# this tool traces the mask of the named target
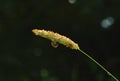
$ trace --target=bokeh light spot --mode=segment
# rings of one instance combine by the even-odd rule
[[[108,17],[104,19],[101,21],[101,27],[107,29],[105,28],[109,28],[113,23],[114,25],[114,21],[115,21],[113,17]]]
[[[69,0],[67,1],[71,4],[75,4],[77,0]]]
[[[46,69],[42,69],[40,72],[41,77],[48,77],[48,71]]]

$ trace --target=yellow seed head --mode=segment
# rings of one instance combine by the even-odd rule
[[[46,38],[52,41],[55,41],[59,43],[65,45],[63,46],[70,47],[72,49],[79,50],[80,49],[77,43],[76,43],[70,39],[65,36],[61,35],[57,33],[51,32],[53,31],[49,31],[43,30],[33,29],[32,32],[36,35]]]

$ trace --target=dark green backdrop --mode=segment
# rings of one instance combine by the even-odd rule
[[[50,41],[43,38],[40,38],[34,35],[31,31],[34,28],[50,30],[57,32],[63,35],[67,36],[72,39],[79,44],[80,48],[85,51],[93,57],[109,70],[112,74],[113,73],[118,79],[120,75],[120,36],[120,0],[17,0],[19,1],[13,0],[0,0],[0,81],[115,81],[110,77],[100,68],[81,53],[77,51],[67,48],[61,45],[56,49],[51,47]],[[108,24],[108,26],[104,26],[104,24]],[[104,22],[103,26],[100,24]]]

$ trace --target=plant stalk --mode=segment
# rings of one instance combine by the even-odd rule
[[[89,55],[85,52],[83,50],[79,49],[80,52],[82,53],[95,63],[101,68],[110,76],[116,81],[120,81],[112,74],[105,68],[99,63]]]

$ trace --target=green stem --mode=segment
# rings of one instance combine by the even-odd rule
[[[118,81],[120,81],[106,69],[99,63],[89,55],[80,49],[78,50],[82,53],[95,63],[100,67],[110,76],[115,80]]]

